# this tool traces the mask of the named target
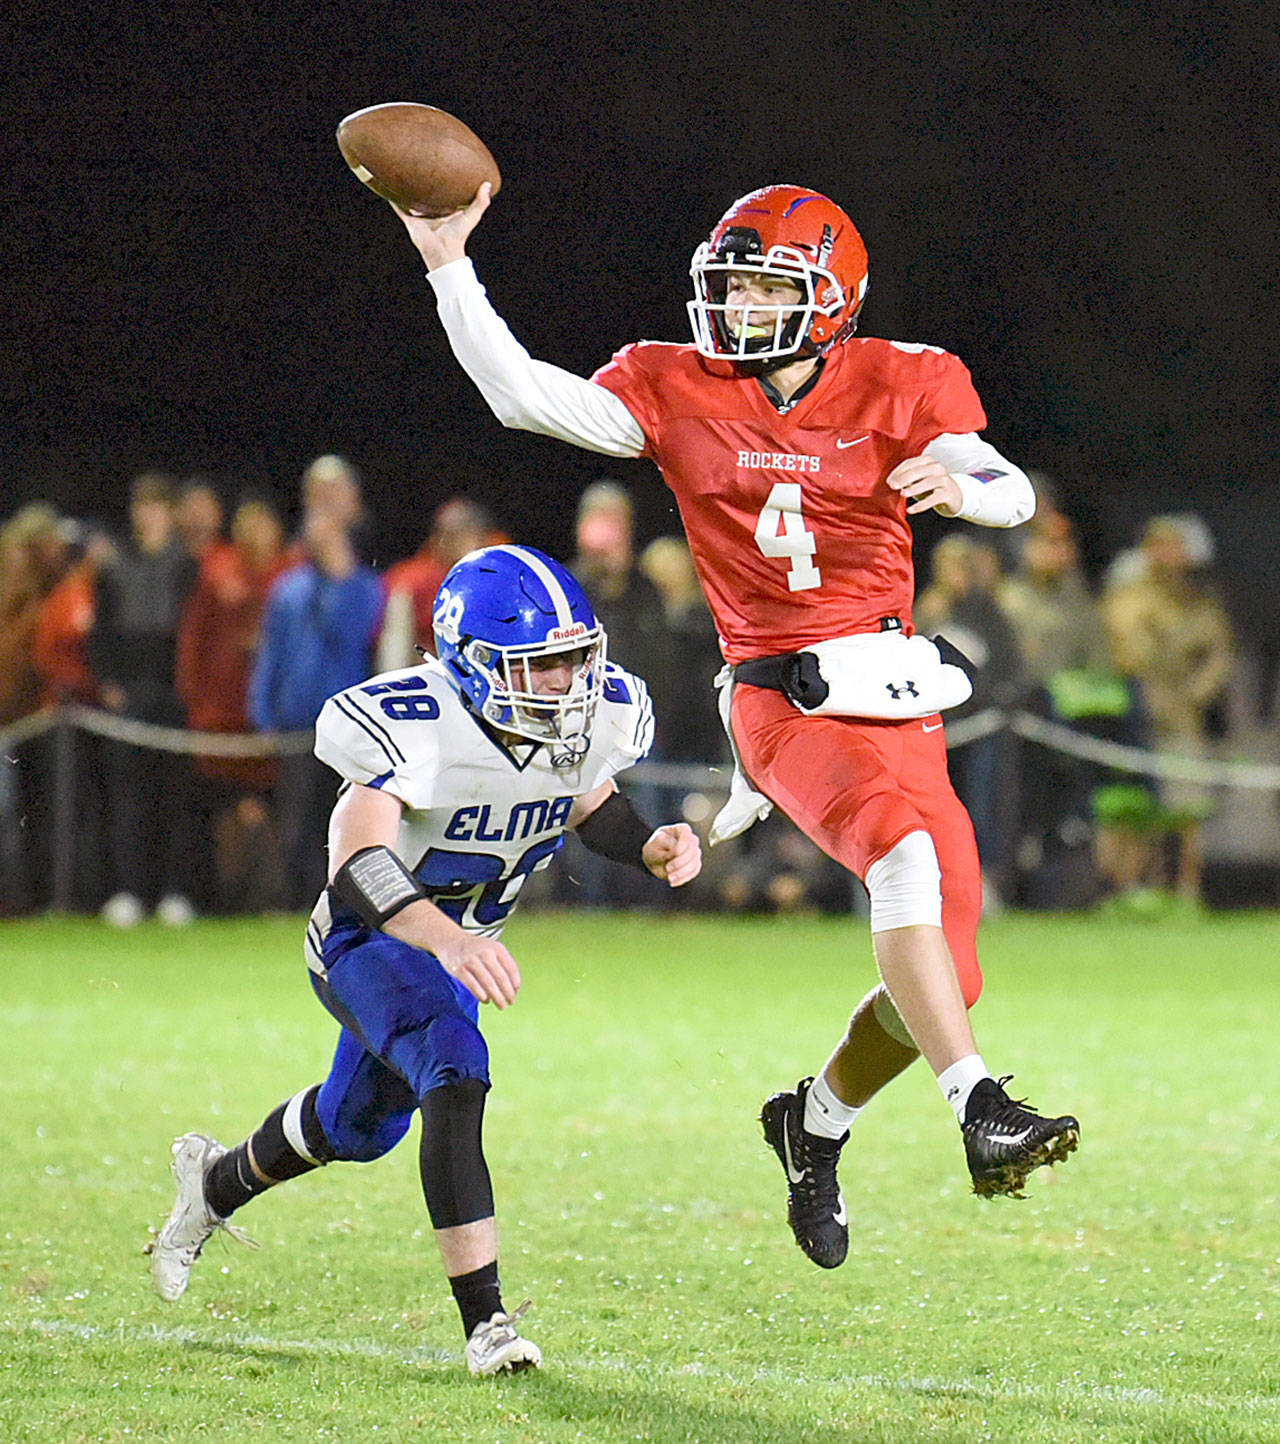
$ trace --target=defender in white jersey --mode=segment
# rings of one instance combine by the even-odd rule
[[[465,1356],[470,1372],[483,1375],[538,1366],[541,1352],[516,1328],[523,1309],[505,1311],[498,1283],[493,1196],[480,1139],[489,1057],[477,1020],[480,1002],[507,1007],[521,986],[518,967],[499,937],[527,876],[550,862],[569,828],[604,857],[633,862],[674,887],[690,881],[701,868],[698,840],[683,822],[653,829],[640,820],[613,780],[651,747],[654,720],[644,682],[606,661],[606,638],[577,582],[553,560],[530,548],[500,545],[469,554],[446,576],[436,600],[434,623],[439,659],[371,679],[329,699],[317,724],[316,752],[344,781],[330,824],[330,880],[307,925],[305,952],[315,992],[343,1027],[329,1076],[280,1106],[234,1150],[194,1132],[174,1141],[178,1202],[151,1248],[152,1277],[163,1298],[180,1298],[204,1242],[246,1201],[275,1184],[336,1160],[368,1161],[385,1153],[404,1136],[415,1112],[422,1113],[421,1173],[424,1196],[467,1338]]]

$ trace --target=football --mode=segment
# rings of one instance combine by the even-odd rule
[[[441,217],[470,204],[482,182],[489,181],[495,194],[500,186],[500,173],[487,147],[463,122],[441,109],[420,103],[394,102],[367,107],[345,117],[337,127],[336,139],[345,161],[358,178],[379,196],[416,215]]]

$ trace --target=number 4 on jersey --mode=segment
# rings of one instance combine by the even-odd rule
[[[792,559],[787,576],[789,589],[795,591],[816,588],[821,584],[820,571],[812,560],[816,551],[816,538],[806,527],[802,509],[801,487],[799,483],[777,483],[773,487],[757,521],[754,538],[765,557],[784,557]]]

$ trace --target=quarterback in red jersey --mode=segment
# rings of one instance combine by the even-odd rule
[[[643,342],[625,348],[588,380],[531,358],[491,307],[465,253],[465,243],[489,203],[487,186],[467,209],[440,220],[401,216],[424,260],[453,352],[503,424],[550,435],[607,455],[652,458],[676,499],[727,662],[722,702],[741,769],[718,833],[728,837],[776,804],[814,841],[863,880],[870,896],[872,941],[882,981],[866,995],[822,1071],[765,1101],[760,1122],[788,1177],[788,1217],[799,1246],[819,1266],[836,1267],[848,1253],[847,1215],[837,1180],[837,1160],[852,1121],[879,1089],[922,1053],[958,1116],[975,1193],[1018,1195],[1033,1169],[1061,1160],[1076,1147],[1080,1130],[1073,1116],[1049,1118],[1008,1097],[979,1054],[967,1013],[982,987],[975,946],[981,882],[971,824],[948,779],[940,708],[962,699],[936,646],[912,635],[912,515],[928,510],[989,526],[1015,526],[1035,510],[1026,475],[977,435],[987,421],[965,366],[939,348],[855,336],[867,284],[867,253],[850,218],[826,196],[796,186],[768,186],[734,202],[693,256],[692,345]]]

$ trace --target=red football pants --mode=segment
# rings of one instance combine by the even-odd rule
[[[941,872],[942,924],[967,1005],[974,1005],[983,981],[976,954],[976,933],[981,907],[981,877],[972,823],[949,780],[942,722],[938,716],[904,722],[806,716],[777,691],[738,683],[732,698],[733,735],[748,779],[827,854],[864,880],[868,868],[911,832],[923,829],[933,841]]]

